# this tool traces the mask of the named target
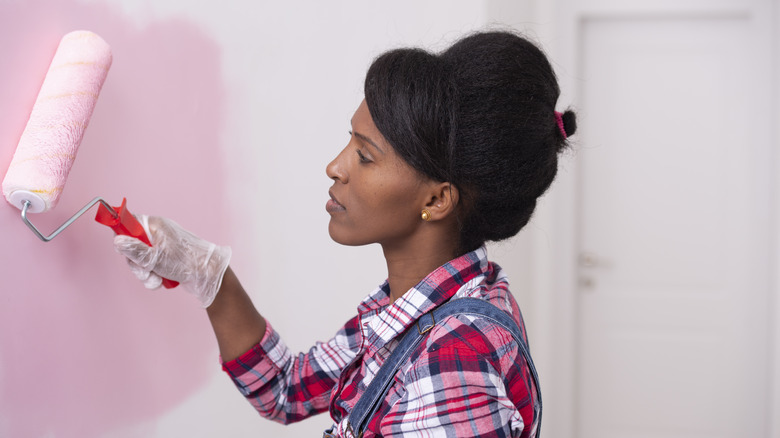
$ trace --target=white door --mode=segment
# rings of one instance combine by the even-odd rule
[[[759,17],[749,13],[674,17],[661,15],[639,18],[583,19],[580,29],[579,95],[580,127],[577,155],[579,162],[579,271],[575,429],[579,438],[693,438],[734,437],[759,438],[768,436],[769,365],[768,338],[771,238],[770,76],[767,71],[768,43]]]

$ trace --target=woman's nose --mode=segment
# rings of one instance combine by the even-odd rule
[[[344,151],[343,149],[326,167],[326,172],[327,176],[335,181],[339,181],[345,184],[348,180],[348,174],[344,165],[343,162],[344,157],[343,157],[346,147]]]

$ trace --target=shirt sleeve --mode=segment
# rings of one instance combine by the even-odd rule
[[[533,421],[533,404],[530,400],[528,384],[522,369],[526,365],[510,334],[503,329],[484,321],[477,327],[454,316],[435,329],[427,348],[413,364],[404,378],[403,393],[382,420],[379,428],[383,436],[404,438],[440,436],[467,437],[527,437],[529,430],[520,411],[526,413],[529,427]]]
[[[306,353],[300,353],[294,356],[270,323],[267,322],[266,332],[260,342],[236,359],[222,364],[223,369],[231,378],[239,390],[262,416],[284,424],[296,422],[328,409],[331,391],[337,382],[342,369],[354,359],[358,346],[354,332],[359,318],[355,317],[339,330],[335,337],[327,342],[319,342]]]

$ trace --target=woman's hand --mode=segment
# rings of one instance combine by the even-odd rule
[[[211,306],[219,290],[232,253],[230,247],[217,245],[204,240],[187,231],[176,223],[166,218],[138,215],[138,220],[143,226],[152,244],[151,247],[132,237],[121,235],[114,236],[114,244],[115,250],[126,257],[131,270],[150,290],[160,287],[163,278],[177,281],[200,301],[204,307]]]
[[[261,340],[266,330],[266,321],[257,311],[249,297],[228,265],[231,257],[231,249],[226,246],[218,246],[204,240],[185,230],[169,219],[139,215],[138,220],[143,226],[153,246],[150,247],[139,240],[128,236],[117,235],[114,240],[115,250],[125,256],[132,271],[149,289],[160,287],[163,278],[178,281],[206,307],[224,361],[229,361],[247,351]]]

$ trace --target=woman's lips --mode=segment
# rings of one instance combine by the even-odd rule
[[[326,211],[331,214],[334,213],[341,212],[346,210],[344,206],[339,203],[333,194],[329,190],[329,195],[331,199],[328,200],[326,204]]]

